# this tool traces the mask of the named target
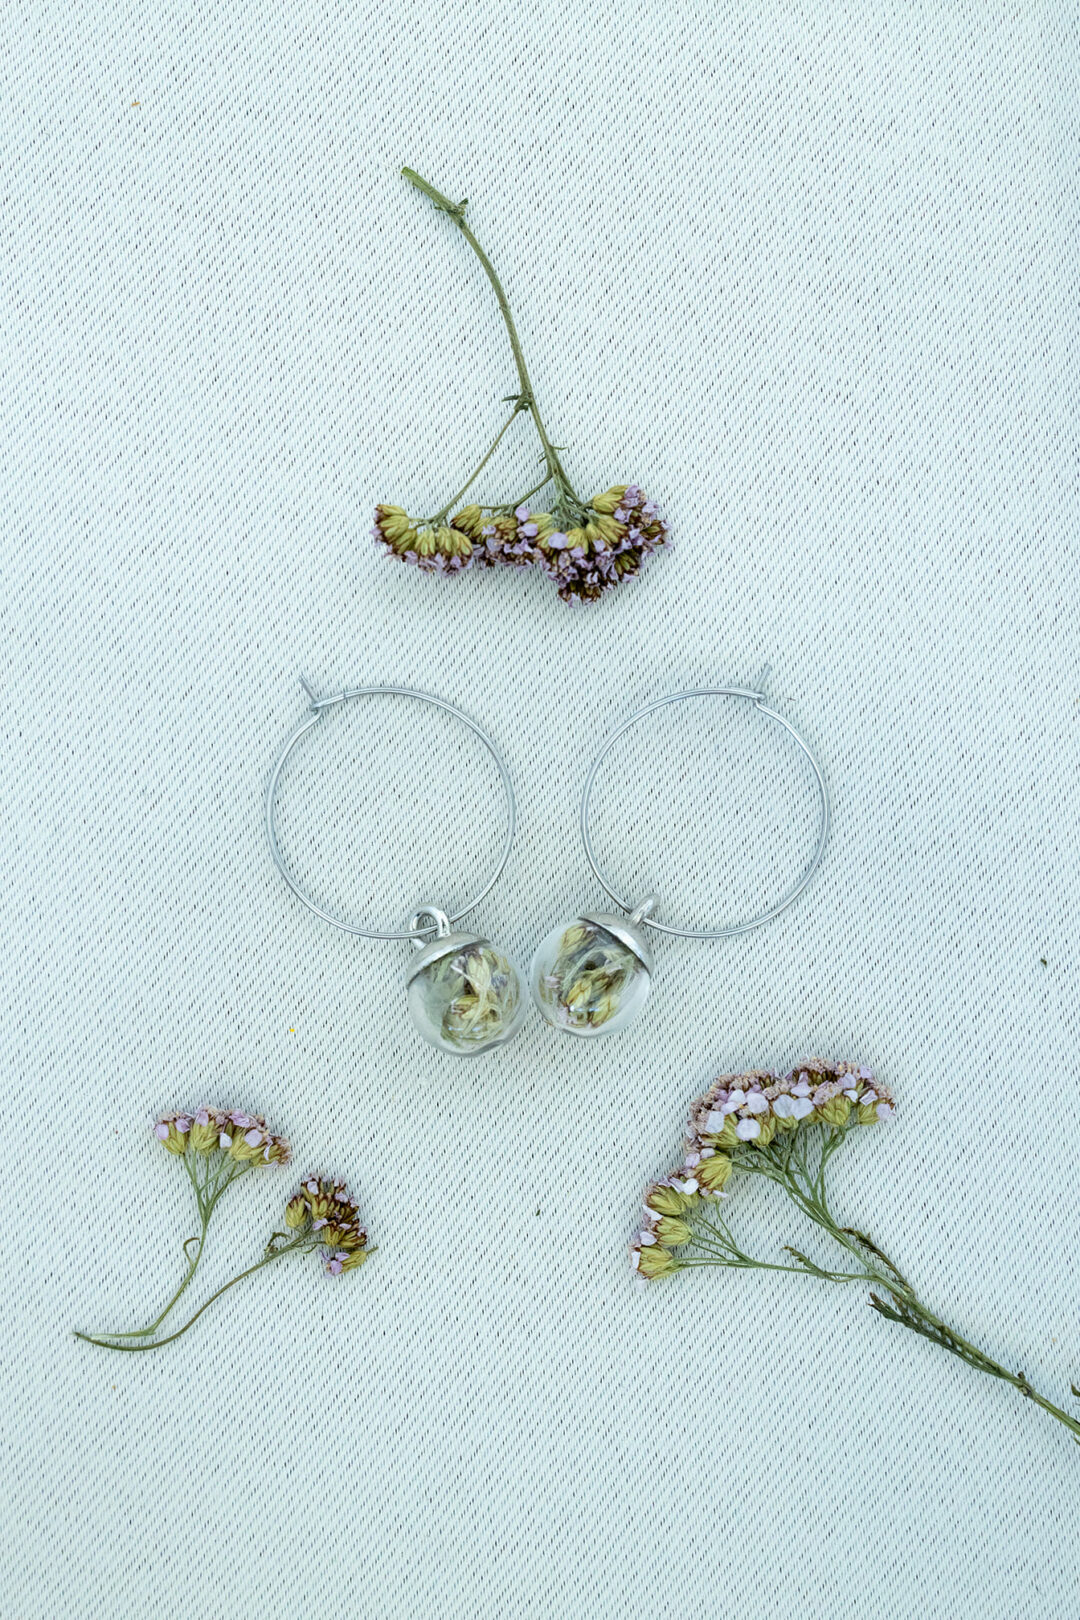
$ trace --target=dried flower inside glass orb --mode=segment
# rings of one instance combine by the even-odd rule
[[[604,914],[580,917],[551,931],[539,945],[532,961],[531,980],[534,999],[545,1019],[555,1027],[569,1033],[588,1037],[616,1033],[624,1028],[641,1012],[651,987],[651,959],[642,934],[629,918]]]
[[[670,545],[667,527],[656,505],[637,484],[617,484],[585,501],[576,493],[542,420],[506,295],[491,263],[465,220],[466,202],[454,203],[407,167],[401,173],[452,220],[476,254],[493,287],[508,334],[518,375],[519,391],[507,398],[513,409],[464,485],[431,517],[413,518],[400,505],[377,505],[372,536],[384,554],[431,573],[456,574],[475,566],[537,567],[554,584],[561,599],[571,605],[592,602],[638,576],[648,555]],[[518,413],[528,413],[540,441],[544,476],[531,489],[505,503],[469,504],[450,514],[489,462]],[[532,510],[532,498],[551,487],[544,510]]]
[[[829,1163],[853,1133],[896,1118],[891,1093],[865,1067],[810,1058],[783,1076],[764,1070],[722,1076],[691,1106],[683,1161],[677,1169],[646,1187],[643,1202],[644,1218],[631,1243],[631,1263],[639,1279],[652,1281],[706,1266],[793,1273],[829,1282],[868,1285],[870,1306],[882,1316],[913,1331],[979,1371],[1006,1382],[1080,1438],[1080,1421],[1037,1392],[1025,1375],[999,1363],[925,1305],[906,1276],[867,1232],[842,1222],[833,1212],[826,1180]],[[723,1209],[741,1175],[752,1175],[780,1189],[797,1211],[842,1251],[838,1267],[789,1245],[784,1247],[785,1261],[756,1259],[736,1238]]]
[[[410,1016],[418,1032],[432,1044],[453,1055],[474,1056],[507,1042],[520,1030],[528,1007],[517,971],[509,959],[483,937],[452,933],[437,937],[419,952],[407,971],[407,993]]]

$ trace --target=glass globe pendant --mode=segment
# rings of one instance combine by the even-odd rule
[[[405,974],[409,1016],[419,1035],[442,1051],[458,1056],[478,1055],[510,1041],[520,1030],[529,1005],[517,970],[506,954],[481,935],[453,932],[444,914],[431,909],[428,913],[437,923],[436,937],[418,949]]]
[[[584,913],[552,930],[541,942],[533,958],[530,976],[533,997],[544,1019],[556,1029],[585,1038],[617,1033],[627,1027],[643,1009],[651,988],[652,958],[641,919],[651,907],[647,904],[628,916],[611,913]]]

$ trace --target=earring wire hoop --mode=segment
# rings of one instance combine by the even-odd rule
[[[361,697],[386,696],[410,698],[443,710],[460,722],[483,743],[497,766],[506,798],[507,829],[495,868],[483,887],[458,910],[448,916],[448,923],[455,924],[472,912],[489,893],[503,872],[510,854],[516,824],[516,802],[508,769],[493,740],[466,714],[452,703],[431,694],[400,686],[369,686],[345,690],[335,695],[318,698],[302,676],[301,683],[310,701],[311,712],[294,729],[287,739],[273,766],[265,796],[265,824],[271,855],[277,869],[297,898],[326,923],[353,936],[390,941],[424,939],[436,925],[433,919],[422,927],[413,927],[403,930],[381,930],[349,922],[323,907],[306,893],[288,869],[279,846],[276,828],[276,797],[282,771],[293,749],[329,708]],[[423,907],[417,915],[427,914]]]
[[[808,865],[794,886],[772,907],[752,919],[714,930],[695,930],[661,922],[647,915],[640,916],[640,921],[644,926],[674,937],[705,941],[734,937],[750,931],[776,918],[802,894],[820,863],[828,835],[830,816],[829,796],[823,772],[811,750],[793,725],[769,705],[763,692],[733,687],[722,687],[680,691],[652,701],[630,714],[604,741],[589,770],[581,799],[579,825],[586,856],[595,877],[612,900],[628,914],[634,911],[634,903],[622,897],[609,882],[601,869],[593,846],[589,825],[590,800],[599,767],[617,740],[635,723],[666,706],[697,698],[718,697],[742,699],[752,702],[757,711],[780,726],[788,733],[809,763],[814,775],[820,803],[820,828],[816,845]]]

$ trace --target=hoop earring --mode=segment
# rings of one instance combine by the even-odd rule
[[[588,771],[580,806],[579,826],[586,857],[596,879],[624,914],[588,911],[548,933],[534,954],[530,974],[533,997],[546,1022],[566,1033],[586,1037],[614,1034],[627,1027],[640,1014],[651,988],[653,964],[646,928],[671,936],[704,941],[735,937],[775,919],[803,893],[821,860],[829,828],[829,799],[823,772],[807,744],[789,721],[768,705],[764,692],[731,687],[685,690],[655,700],[632,712],[605,740]],[[635,723],[669,705],[704,697],[734,698],[752,703],[756,711],[785,729],[812,767],[820,804],[820,827],[815,849],[801,877],[779,902],[751,919],[711,930],[697,930],[659,921],[654,914],[660,897],[651,893],[636,905],[619,894],[601,869],[593,847],[589,824],[590,800],[598,769],[615,742]]]
[[[519,1032],[528,1009],[519,974],[510,960],[483,935],[455,931],[453,927],[473,911],[490,892],[505,868],[515,833],[516,805],[510,774],[493,740],[467,715],[448,701],[410,688],[369,686],[319,698],[301,677],[311,712],[291,731],[274,764],[266,792],[265,823],[272,860],[291,890],[311,911],[335,928],[364,939],[412,940],[418,951],[406,970],[405,985],[410,1018],[418,1033],[442,1051],[459,1056],[474,1056],[506,1043]],[[493,872],[479,891],[452,915],[429,903],[416,907],[406,929],[380,929],[347,921],[322,906],[306,893],[288,869],[279,848],[275,822],[277,789],[283,768],[293,749],[329,708],[354,699],[386,696],[407,698],[436,707],[456,718],[484,744],[498,768],[506,799],[507,829]]]

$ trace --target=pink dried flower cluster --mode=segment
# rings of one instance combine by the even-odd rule
[[[206,1155],[220,1151],[236,1161],[253,1165],[268,1164],[288,1164],[291,1154],[290,1144],[285,1137],[271,1133],[263,1117],[236,1110],[230,1111],[200,1107],[190,1112],[171,1114],[160,1119],[154,1126],[154,1135],[172,1154],[183,1155],[189,1151]]]
[[[1080,1419],[1036,1390],[1014,1359],[999,1361],[928,1304],[866,1227],[834,1212],[826,1175],[831,1161],[856,1127],[894,1119],[892,1096],[865,1067],[808,1059],[784,1077],[761,1071],[721,1076],[690,1109],[686,1154],[679,1169],[645,1188],[644,1222],[631,1243],[631,1263],[641,1283],[688,1268],[717,1267],[793,1274],[835,1284],[862,1284],[869,1289],[868,1305],[883,1319],[908,1329],[973,1368],[1009,1386],[1057,1420],[1080,1443]],[[725,1185],[736,1173],[762,1178],[785,1196],[816,1238],[828,1238],[828,1254],[787,1243],[775,1260],[750,1254],[717,1199],[726,1198]],[[1080,1399],[1080,1385],[1071,1384],[1071,1394]]]
[[[309,1177],[286,1207],[285,1222],[289,1232],[273,1232],[260,1258],[221,1285],[180,1327],[166,1333],[162,1327],[192,1283],[200,1265],[214,1212],[229,1187],[252,1170],[270,1164],[288,1164],[291,1155],[288,1139],[271,1132],[264,1117],[238,1110],[222,1110],[205,1107],[163,1115],[153,1126],[155,1139],[180,1160],[190,1180],[199,1219],[199,1231],[181,1245],[186,1270],[170,1299],[147,1326],[124,1332],[78,1333],[78,1337],[101,1347],[127,1352],[149,1351],[172,1343],[188,1331],[214,1301],[245,1279],[291,1253],[324,1250],[326,1272],[335,1276],[359,1267],[373,1250],[367,1247],[367,1233],[358,1225],[357,1200],[348,1194],[344,1181]]]
[[[894,1111],[891,1095],[873,1077],[867,1068],[847,1063],[828,1063],[818,1059],[808,1059],[784,1077],[761,1071],[719,1077],[691,1109],[687,1135],[689,1156],[739,1142],[766,1145],[780,1131],[793,1129],[802,1124],[824,1123],[839,1126],[846,1124],[854,1108],[860,1124],[871,1124],[893,1118]]]
[[[645,1222],[631,1243],[631,1264],[640,1275],[652,1279],[676,1267],[670,1248],[691,1241],[692,1233],[684,1218],[702,1199],[726,1197],[724,1190],[742,1155],[766,1151],[778,1136],[816,1125],[843,1130],[854,1124],[869,1125],[890,1121],[895,1113],[892,1097],[867,1068],[845,1062],[832,1063],[811,1057],[783,1076],[760,1070],[721,1076],[691,1107],[686,1136],[686,1152],[682,1165],[663,1179],[647,1186],[644,1199]]]
[[[428,572],[454,574],[475,567],[536,567],[554,583],[561,599],[571,604],[593,601],[638,575],[648,555],[670,544],[668,529],[655,504],[638,485],[619,485],[595,496],[562,528],[554,514],[519,504],[512,513],[473,505],[463,508],[451,521],[425,524],[412,519],[401,507],[378,505],[372,535],[384,553]]]
[[[289,1229],[316,1235],[327,1252],[325,1268],[327,1275],[337,1276],[360,1267],[372,1251],[367,1250],[367,1233],[359,1224],[357,1200],[349,1195],[344,1180],[328,1180],[314,1175],[307,1178],[286,1207],[286,1224]]]

